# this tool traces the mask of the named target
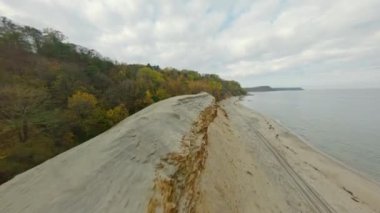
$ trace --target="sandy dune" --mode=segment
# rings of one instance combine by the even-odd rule
[[[235,97],[216,104],[211,96],[205,93],[196,95],[182,96],[171,98],[153,105],[131,116],[104,133],[20,175],[0,186],[0,212],[8,213],[19,212],[33,212],[38,213],[53,212],[209,212],[380,212],[380,186],[370,181],[310,147],[276,123],[240,105]]]
[[[0,213],[25,212],[42,213],[63,212],[67,213],[124,212],[146,212],[151,198],[154,193],[154,184],[156,176],[156,168],[169,153],[180,153],[183,147],[182,143],[183,137],[191,131],[193,123],[197,121],[201,112],[214,103],[214,99],[206,93],[200,95],[175,97],[151,106],[131,116],[106,132],[20,175],[0,186]],[[177,168],[167,165],[164,171],[160,171],[160,175],[172,175]]]

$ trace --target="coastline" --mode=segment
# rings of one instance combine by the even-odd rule
[[[297,133],[293,130],[289,128],[284,124],[278,120],[275,119],[268,115],[266,115],[246,106],[242,105],[242,106],[247,108],[252,111],[256,114],[264,118],[265,119],[270,121],[286,131],[293,135],[300,140],[300,142],[309,146],[313,151],[318,153],[319,154],[324,156],[324,157],[328,158],[332,161],[339,166],[343,167],[348,170],[360,176],[368,181],[372,182],[375,184],[380,186],[380,182],[375,179],[368,174],[352,167],[348,165],[344,162],[325,152],[314,145],[306,138],[301,135]]]
[[[122,121],[104,133],[21,174],[0,186],[0,209],[6,212],[156,212],[248,212],[353,212],[380,212],[380,186],[357,174],[310,146],[278,123],[240,104],[237,98],[230,98],[216,103],[213,97],[205,93],[174,97],[152,105]]]
[[[380,187],[378,183],[364,174],[351,168],[338,160],[321,151],[284,126],[277,122],[273,119],[263,115],[241,104],[236,97],[223,103],[225,109],[230,112],[227,114],[235,114],[240,113],[240,116],[246,118],[238,122],[246,122],[251,123],[250,129],[256,128],[265,138],[282,156],[302,179],[309,185],[335,210],[339,212],[380,212],[380,206],[377,201],[380,199]],[[242,128],[241,123],[230,121],[240,128]],[[238,116],[229,116],[233,118]]]
[[[343,91],[337,90],[307,90],[303,92],[291,92],[264,94],[254,93],[258,95],[254,97],[243,96],[241,104],[255,110],[279,123],[290,130],[305,142],[325,154],[344,164],[356,172],[359,173],[375,182],[380,183],[380,155],[378,123],[380,122],[377,110],[379,103],[376,102],[379,96],[379,90],[347,90]]]

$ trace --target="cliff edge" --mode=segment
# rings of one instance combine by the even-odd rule
[[[350,170],[312,148],[272,120],[242,106],[235,97],[216,103],[213,97],[206,93],[201,93],[196,95],[179,96],[156,103],[129,117],[102,134],[20,175],[0,186],[0,212],[8,213],[19,212],[45,213],[58,212],[82,213],[105,212],[162,212],[166,213],[179,212],[347,212],[380,212],[380,187],[375,183]]]

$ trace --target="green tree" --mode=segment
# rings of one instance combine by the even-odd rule
[[[238,83],[233,81],[226,81],[214,74],[203,74],[190,70],[180,70],[173,68],[162,69],[158,66],[135,64],[123,64],[104,57],[94,50],[70,43],[65,41],[66,37],[60,32],[52,29],[40,30],[27,26],[18,25],[1,16],[0,21],[0,183],[56,154],[99,134],[127,116],[136,112],[153,103],[176,95],[191,94],[204,91],[213,95],[219,100],[234,95],[241,95],[245,93]]]
[[[165,81],[163,77],[162,73],[159,72],[152,69],[148,67],[145,67],[138,70],[137,79],[138,81],[142,82],[146,85],[150,85],[148,86],[152,89],[157,88]]]
[[[170,97],[170,96],[167,91],[167,90],[163,88],[159,88],[159,90],[158,88],[154,96],[153,97],[154,101],[156,102],[160,100],[166,99],[166,98]]]
[[[0,89],[0,119],[4,122],[8,124],[9,130],[16,129],[18,133],[19,141],[22,142],[26,142],[29,137],[29,126],[32,124],[45,124],[49,122],[49,117],[45,115],[47,114],[46,109],[47,102],[49,97],[47,92],[42,88],[38,88],[28,87],[24,85],[13,85],[9,86],[6,86]]]

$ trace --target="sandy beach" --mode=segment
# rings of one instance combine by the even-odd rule
[[[175,97],[156,103],[129,117],[104,133],[21,174],[0,186],[0,212],[8,213],[19,212],[71,212],[219,212],[380,212],[380,186],[314,149],[283,127],[272,120],[241,105],[238,98],[232,98],[216,103],[213,97],[204,92],[200,94]]]
[[[263,116],[241,105],[236,98],[224,101],[219,104],[219,109],[224,113],[218,113],[218,116],[210,126],[209,131],[210,143],[208,148],[209,154],[201,181],[202,195],[200,212],[206,208],[209,212],[380,212],[380,190],[379,185],[356,173],[322,153],[320,153],[283,127],[271,119]],[[219,199],[219,203],[214,202]]]

